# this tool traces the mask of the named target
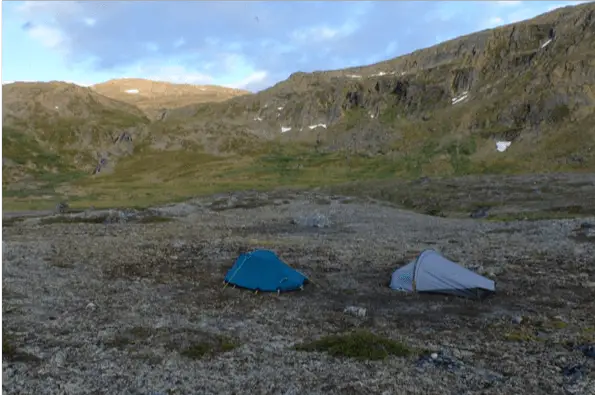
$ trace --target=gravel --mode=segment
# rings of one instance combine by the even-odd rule
[[[432,217],[369,202],[348,201],[344,198],[296,192],[280,197],[258,193],[200,199],[152,210],[172,218],[171,222],[57,223],[46,225],[34,220],[18,221],[3,229],[3,341],[17,351],[10,355],[3,349],[3,394],[229,394],[250,392],[261,394],[557,394],[595,394],[595,359],[591,354],[595,336],[595,286],[595,242],[576,234],[595,218],[506,222]],[[391,272],[425,248],[435,248],[454,261],[490,276],[498,283],[495,297],[480,302],[439,295],[408,295],[387,289]],[[258,294],[223,286],[223,277],[239,253],[254,248],[272,249],[285,261],[312,279],[302,292],[282,294]],[[294,344],[356,329],[367,330],[399,341],[416,350],[413,356],[371,361],[332,357],[325,353],[294,351]],[[194,357],[186,350],[196,343],[222,344],[224,338],[233,339],[235,348]],[[121,213],[113,218],[129,218],[132,213]]]

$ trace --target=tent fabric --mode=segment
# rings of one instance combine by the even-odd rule
[[[445,258],[434,250],[425,250],[413,261],[393,272],[390,285],[391,289],[409,292],[420,292],[443,293],[472,298],[478,298],[486,295],[495,292],[495,282],[469,270]]]
[[[306,276],[292,268],[279,259],[274,252],[267,250],[256,250],[250,253],[240,255],[237,259],[232,267],[225,276],[225,282],[244,288],[261,291],[290,291],[300,289],[304,285],[307,280]]]

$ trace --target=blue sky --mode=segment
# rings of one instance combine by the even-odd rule
[[[582,1],[415,1],[352,1],[348,2],[288,1],[253,1],[247,2],[211,1],[4,1],[2,5],[2,81],[38,81],[61,80],[86,85],[102,82],[113,78],[134,77],[181,83],[225,85],[257,91],[287,78],[292,72],[334,69],[372,63],[391,58],[462,35],[526,19],[559,7],[578,4]]]

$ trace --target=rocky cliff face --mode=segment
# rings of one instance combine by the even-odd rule
[[[449,140],[473,139],[477,150],[488,143],[495,152],[495,141],[502,140],[520,143],[536,155],[551,155],[557,159],[578,150],[583,162],[593,163],[593,155],[584,142],[595,143],[592,119],[595,107],[595,5],[587,4],[557,10],[523,22],[465,36],[391,60],[368,66],[333,71],[309,73],[296,72],[285,81],[255,95],[236,98],[224,103],[191,106],[170,112],[167,118],[180,124],[183,119],[189,129],[216,123],[221,130],[245,130],[265,139],[279,138],[283,141],[305,141],[332,149],[353,149],[370,154],[401,150],[405,147],[422,146],[429,138],[444,146]],[[563,148],[558,142],[565,139]]]

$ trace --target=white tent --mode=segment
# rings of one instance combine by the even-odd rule
[[[392,289],[411,292],[443,293],[472,298],[479,298],[488,294],[495,292],[495,282],[469,270],[445,258],[433,250],[424,250],[415,260],[393,272],[390,285]]]

